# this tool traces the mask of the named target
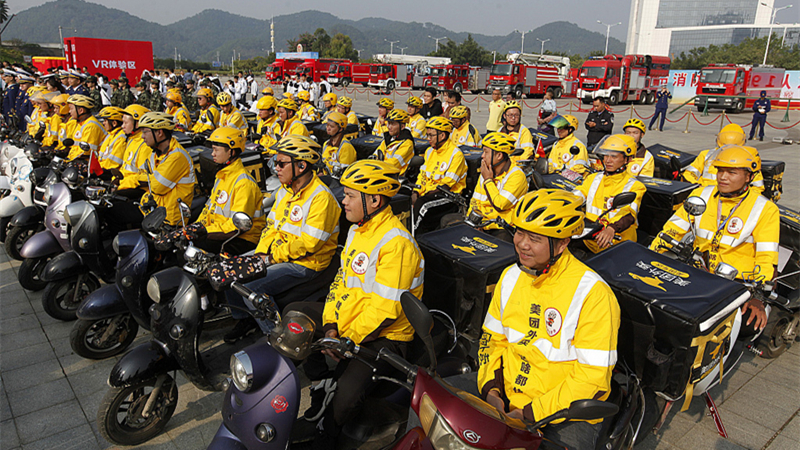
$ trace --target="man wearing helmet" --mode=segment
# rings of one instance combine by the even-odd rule
[[[329,265],[336,252],[339,229],[340,206],[330,190],[316,175],[314,166],[320,159],[320,145],[306,136],[288,135],[275,144],[275,172],[282,185],[275,195],[276,199],[267,218],[266,224],[255,251],[256,258],[252,260],[253,270],[265,273],[264,277],[246,284],[250,289],[271,296],[275,296],[313,279]],[[238,341],[257,328],[255,321],[249,317],[242,317],[232,331],[225,335],[224,340],[229,343]],[[237,293],[228,290],[228,301],[234,305],[245,306],[245,300]],[[262,331],[269,332],[266,323],[262,323]],[[278,304],[280,311],[285,308],[286,304]]]
[[[348,140],[344,139],[344,135],[347,124],[347,117],[340,113],[335,111],[327,114],[326,129],[329,138],[324,144],[322,150],[322,160],[331,173],[340,173],[343,168],[355,162],[357,157],[355,149]]]
[[[316,121],[318,117],[317,114],[316,109],[311,101],[311,96],[309,91],[305,90],[298,93],[297,97],[300,102],[299,108],[297,114],[300,120],[307,121]]]
[[[226,92],[221,92],[216,96],[217,103],[221,109],[221,112],[219,124],[220,127],[229,127],[238,129],[243,131],[247,131],[247,123],[243,116],[236,106],[233,104],[233,100],[230,94]]]
[[[46,135],[42,141],[43,150],[55,150],[59,152],[66,150],[64,143],[65,139],[71,139],[75,129],[77,122],[70,118],[68,101],[69,94],[58,94],[50,100],[52,107],[52,111],[48,121]]]
[[[425,134],[426,119],[419,113],[423,104],[421,98],[410,96],[406,103],[407,105],[407,110],[409,117],[408,128],[414,138],[423,138]]]
[[[264,149],[268,149],[277,143],[277,135],[278,121],[277,123],[278,116],[276,111],[278,103],[276,99],[270,95],[265,95],[256,102],[256,106],[258,110],[258,115],[259,121],[256,127],[256,135],[251,138],[257,141]]]
[[[477,130],[468,120],[469,113],[466,106],[462,105],[458,105],[449,110],[449,117],[453,125],[453,131],[450,138],[456,146],[460,146],[464,145],[472,147],[477,147],[481,140],[481,137]]]
[[[716,143],[717,147],[713,149],[701,151],[692,163],[683,170],[682,175],[687,182],[699,184],[703,186],[711,186],[716,185],[716,178],[717,170],[713,163],[717,156],[726,145],[736,145],[741,146],[750,152],[754,158],[756,158],[760,166],[761,160],[757,150],[753,147],[749,147],[745,146],[746,142],[745,133],[741,126],[732,123],[724,126],[717,136]],[[764,189],[764,182],[762,173],[759,169],[754,175],[750,185],[758,194],[762,193]]]
[[[387,131],[384,135],[383,140],[375,152],[375,159],[387,162],[395,166],[400,170],[400,174],[404,176],[411,159],[414,155],[415,147],[412,132],[405,127],[409,120],[409,114],[399,109],[393,109],[387,116]]]
[[[75,94],[70,96],[67,102],[69,104],[71,118],[77,122],[75,131],[73,135],[74,144],[71,149],[67,157],[67,161],[72,161],[85,156],[88,156],[89,152],[97,152],[101,143],[106,136],[106,132],[102,125],[91,113],[94,103],[90,98],[84,95]],[[84,143],[88,146],[89,150],[85,151],[79,144]]]
[[[122,128],[127,138],[126,147],[123,157],[123,162],[119,173],[115,177],[119,179],[119,194],[131,198],[139,198],[145,191],[139,187],[147,182],[147,178],[142,172],[152,150],[145,142],[142,136],[142,131],[138,124],[142,116],[150,110],[140,105],[133,104],[122,110]]]
[[[502,128],[498,131],[515,138],[516,142],[515,147],[523,149],[523,154],[518,157],[511,158],[515,161],[533,159],[535,150],[533,143],[532,135],[529,129],[521,123],[522,107],[518,102],[512,100],[505,103],[501,118]]]
[[[304,124],[299,119],[297,115],[298,106],[293,99],[285,98],[278,102],[278,123],[277,132],[280,139],[290,135],[311,136]]]
[[[634,177],[640,176],[653,177],[655,168],[654,159],[652,155],[641,142],[646,130],[644,122],[636,118],[627,121],[623,128],[623,132],[635,140],[637,147],[636,153],[628,165],[628,173]]]
[[[717,171],[715,184],[697,188],[691,195],[699,197],[705,201],[706,209],[700,217],[690,218],[684,208],[679,208],[661,230],[678,241],[691,229],[690,220],[694,221],[697,231],[693,247],[703,254],[710,272],[714,271],[719,264],[724,262],[738,269],[737,279],[773,280],[775,273],[775,268],[778,263],[778,251],[780,232],[780,214],[776,205],[750,186],[754,176],[760,169],[760,161],[745,147],[738,145],[725,145],[715,157],[713,164]],[[753,298],[743,306],[743,322],[747,330],[742,336],[752,335],[756,330],[763,329],[767,321],[767,313],[762,302]],[[661,252],[666,251],[667,245],[661,238],[656,237],[649,248]]]
[[[559,115],[550,122],[555,130],[559,139],[553,146],[548,157],[548,169],[549,173],[562,171],[568,169],[581,174],[587,173],[588,153],[586,147],[574,134],[578,126],[578,119],[571,115]]]
[[[586,206],[586,219],[596,221],[609,207],[614,196],[624,192],[635,192],[637,197],[631,204],[609,211],[601,221],[604,228],[591,240],[583,241],[592,252],[597,253],[617,243],[628,240],[636,241],[637,218],[639,209],[646,186],[628,173],[627,166],[636,153],[636,143],[630,136],[617,134],[607,137],[596,146],[595,153],[603,156],[604,171],[590,174],[573,193],[584,199]]]
[[[598,97],[593,100],[593,108],[587,116],[585,126],[588,131],[587,138],[587,145],[592,146],[601,140],[605,136],[612,134],[614,122],[614,115],[607,108],[605,99],[602,97]]]
[[[338,99],[337,106],[337,111],[341,113],[346,115],[348,120],[348,124],[360,125],[359,124],[358,116],[351,110],[352,106],[352,99],[346,96],[342,96],[342,97]]]
[[[348,338],[358,345],[378,352],[385,349],[403,357],[414,333],[400,305],[400,296],[408,290],[420,299],[423,291],[424,258],[414,239],[392,212],[389,200],[400,190],[399,171],[394,165],[381,161],[363,160],[355,163],[347,169],[341,179],[345,195],[342,203],[347,220],[356,224],[351,227],[342,254],[341,266],[325,303],[300,302],[291,305],[286,309],[306,313],[329,338]],[[334,377],[312,388],[312,406],[303,414],[308,421],[322,420],[313,445],[315,449],[326,448],[335,449],[341,428],[358,413],[366,397],[376,386],[374,377],[389,373],[392,369],[386,363],[378,361],[369,365],[359,361],[343,358],[337,352],[329,350],[311,355],[305,362],[305,371],[313,382]],[[338,363],[333,374],[329,370],[324,355],[330,356]],[[326,390],[333,393],[332,399],[326,395]]]
[[[191,130],[194,133],[208,133],[208,134],[219,126],[220,120],[220,111],[217,106],[213,104],[214,95],[210,88],[200,88],[195,95],[201,109],[197,120]]]
[[[378,116],[372,130],[372,135],[376,136],[383,137],[387,131],[386,124],[386,118],[389,112],[394,109],[394,101],[387,97],[382,97],[376,104],[378,107]]]
[[[176,127],[177,127],[183,130],[190,130],[192,126],[192,120],[189,112],[183,105],[183,97],[179,89],[167,91],[166,98],[166,105],[167,109],[166,112],[175,118]]]
[[[103,169],[119,169],[122,165],[127,141],[127,137],[121,127],[123,118],[123,109],[111,106],[103,108],[98,115],[107,134],[99,149],[98,159]]]
[[[327,122],[327,115],[332,112],[336,111],[337,107],[338,97],[335,93],[331,92],[325,94],[322,98],[324,112],[320,120],[323,124]]]
[[[602,278],[572,255],[567,248],[572,236],[581,232],[585,223],[581,198],[562,190],[542,189],[525,194],[517,204],[511,221],[515,227],[514,244],[520,262],[505,269],[497,284],[484,321],[478,354],[477,390],[486,401],[508,416],[534,422],[569,407],[571,402],[583,399],[606,400],[611,392],[610,381],[617,357],[616,349],[620,310],[614,294]],[[601,429],[601,420],[586,421],[575,420],[546,425],[542,430],[544,437],[577,449],[593,449]]]

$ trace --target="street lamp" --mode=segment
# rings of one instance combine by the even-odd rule
[[[406,49],[409,47],[399,47],[399,48],[401,51],[401,55],[404,55],[405,48]]]
[[[389,42],[390,44],[390,54],[393,54],[393,47],[394,43],[398,43],[401,41],[390,41],[386,39],[384,39],[385,42]]]
[[[791,4],[783,7],[777,8],[770,6],[763,2],[761,2],[761,5],[771,9],[772,12],[771,17],[768,38],[766,46],[763,60],[762,64],[766,64],[767,57],[769,49],[773,27],[774,20],[777,12],[781,10],[790,8],[794,5]]]
[[[361,55],[360,57],[362,51],[364,51],[364,49],[357,49],[359,50],[355,50],[357,51],[359,60],[361,59]]]
[[[516,29],[513,31],[520,33],[521,35],[521,49],[520,54],[524,53],[524,40],[525,34],[532,32],[534,30],[529,30],[525,32],[522,32]]]
[[[621,21],[615,24],[606,24],[599,20],[597,20],[597,23],[599,23],[607,27],[606,39],[605,46],[604,55],[607,55],[608,51],[608,45],[610,30],[610,28],[614,26],[621,25]]]
[[[435,40],[436,42],[436,44],[435,51],[438,52],[439,46],[439,41],[442,40],[447,39],[447,37],[435,38],[429,35],[428,36],[428,37]]]
[[[544,44],[549,41],[551,40],[549,39],[544,40],[537,38],[536,37],[537,41],[541,42],[541,50],[540,55],[544,55]]]

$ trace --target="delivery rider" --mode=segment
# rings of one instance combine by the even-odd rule
[[[604,228],[591,240],[584,241],[589,250],[596,253],[622,241],[636,241],[639,208],[646,189],[642,183],[628,173],[627,166],[635,154],[637,144],[630,136],[618,134],[609,136],[597,144],[594,152],[603,156],[604,171],[591,174],[572,192],[585,200],[586,208],[586,220],[595,221],[608,209],[614,196],[626,192],[636,192],[636,198],[632,203],[610,211],[601,221]]]
[[[337,107],[338,97],[334,92],[329,92],[322,97],[324,109],[325,110],[320,120],[323,124],[327,122],[327,115],[332,112],[336,111]]]
[[[523,148],[523,154],[518,157],[513,157],[512,161],[535,159],[534,151],[535,152],[532,135],[529,129],[521,123],[522,111],[522,106],[517,102],[512,100],[505,104],[501,118],[503,126],[499,131],[509,135],[516,139],[516,148]]]
[[[460,146],[464,145],[472,147],[477,147],[481,141],[481,137],[476,128],[469,122],[468,118],[469,112],[466,106],[460,105],[448,110],[450,119],[453,124],[453,132],[450,137],[453,141],[455,145]]]
[[[373,127],[372,133],[373,135],[382,137],[387,131],[386,124],[386,118],[389,112],[394,109],[394,101],[387,97],[382,97],[376,104],[378,107],[378,116],[376,122]]]
[[[580,174],[584,174],[587,172],[588,158],[588,153],[585,145],[573,134],[578,126],[578,119],[571,115],[560,115],[550,121],[550,125],[553,126],[559,139],[553,146],[548,157],[548,173],[559,172],[565,169],[571,170]],[[578,155],[573,155],[571,148],[575,146],[578,150]]]
[[[191,130],[194,133],[202,133],[212,131],[220,125],[220,109],[213,103],[214,99],[214,95],[210,88],[200,88],[196,94],[197,100],[200,107],[200,111],[197,122],[194,125]]]
[[[541,189],[524,195],[517,204],[512,220],[516,229],[514,245],[520,261],[505,270],[498,281],[486,315],[478,351],[477,389],[486,401],[511,417],[534,422],[569,407],[571,402],[583,399],[606,400],[611,390],[610,381],[617,358],[616,346],[620,319],[620,308],[612,291],[602,278],[572,255],[567,248],[572,236],[581,232],[584,226],[582,200],[571,193],[560,190]],[[601,420],[586,421],[574,420],[551,423],[542,429],[544,437],[564,444],[571,449],[593,449],[601,429]]]
[[[653,177],[655,166],[653,155],[648,151],[641,141],[645,134],[646,128],[645,124],[637,118],[632,118],[626,122],[623,128],[624,134],[632,137],[635,141],[637,146],[636,155],[633,157],[628,165],[628,173],[634,177],[640,176]]]
[[[310,95],[309,91],[305,90],[299,92],[297,96],[298,100],[300,100],[299,111],[298,109],[297,116],[303,121],[316,121],[318,117],[316,109],[310,100]]]
[[[278,102],[278,124],[277,131],[280,140],[291,135],[295,135],[308,137],[310,134],[305,126],[297,116],[298,106],[295,101],[289,98],[285,98]]]
[[[229,127],[238,129],[243,131],[247,131],[247,123],[242,114],[233,104],[231,95],[226,92],[221,92],[216,96],[217,104],[222,110],[219,123],[219,127]]]
[[[127,142],[127,137],[122,128],[123,114],[123,109],[113,106],[108,106],[99,111],[98,115],[107,133],[106,137],[100,147],[98,158],[102,169],[119,169],[122,165]]]
[[[122,128],[127,137],[126,147],[123,157],[123,163],[116,177],[120,179],[118,189],[118,194],[133,198],[139,198],[145,192],[139,187],[146,187],[147,179],[143,171],[146,163],[150,156],[152,150],[145,142],[142,136],[142,130],[139,126],[139,121],[144,114],[150,111],[146,108],[137,104],[131,104],[122,111]]]
[[[190,130],[192,127],[192,120],[189,112],[183,104],[183,97],[179,89],[167,91],[165,103],[167,107],[166,112],[175,118],[176,127],[185,130]]]
[[[406,126],[409,120],[409,114],[399,109],[394,109],[387,115],[387,133],[384,134],[383,140],[375,152],[375,159],[385,161],[398,167],[402,176],[404,175],[409,164],[415,153],[415,147],[412,132]]]
[[[410,96],[406,102],[407,106],[407,111],[409,115],[409,119],[408,128],[411,132],[414,138],[422,138],[425,136],[426,120],[420,112],[422,108],[423,104],[422,100],[418,97]]]
[[[697,234],[693,246],[705,256],[709,271],[713,272],[719,263],[724,262],[738,269],[738,279],[773,280],[778,262],[778,252],[780,232],[780,213],[776,205],[751,187],[750,183],[760,168],[760,161],[740,145],[726,145],[717,155],[713,163],[716,169],[716,185],[698,187],[691,195],[700,197],[706,204],[705,212],[699,217],[690,218],[683,208],[678,209],[661,230],[679,241],[691,229],[690,220],[694,221]],[[763,328],[767,320],[763,302],[752,297],[743,307],[743,315],[750,309],[751,313],[745,324],[757,330]],[[658,236],[649,248],[662,252],[668,247]]]
[[[347,96],[343,96],[338,99],[337,106],[337,111],[343,114],[347,117],[347,123],[355,125],[360,127],[360,123],[358,117],[355,112],[351,110],[353,100]],[[349,140],[357,137],[359,133],[352,133],[345,136],[345,139]]]
[[[322,158],[323,162],[331,173],[341,173],[343,168],[351,164],[356,161],[357,157],[355,149],[349,141],[343,138],[347,125],[346,116],[336,111],[327,114],[326,131],[330,138],[325,142],[322,148]]]
[[[259,121],[256,127],[256,132],[258,136],[253,136],[258,139],[258,144],[262,146],[265,150],[273,146],[277,142],[278,116],[276,111],[278,103],[276,99],[271,95],[265,95],[256,102],[256,106],[258,110],[258,115]]]
[[[77,127],[77,121],[71,118],[69,105],[67,101],[70,95],[66,94],[59,94],[51,100],[54,110],[54,115],[59,118],[51,117],[46,134],[50,136],[50,140],[43,140],[43,146],[49,147],[60,153],[69,151],[64,142],[68,139],[72,140],[74,132]]]
[[[71,118],[76,121],[76,126],[73,136],[74,143],[67,157],[67,161],[72,161],[82,157],[88,157],[90,151],[98,152],[99,147],[106,135],[106,132],[101,123],[91,113],[94,104],[91,98],[84,95],[74,94],[68,98],[67,102],[69,106]],[[83,143],[88,145],[88,150],[84,151],[79,144]]]

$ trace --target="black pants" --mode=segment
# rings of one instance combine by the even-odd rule
[[[660,120],[658,129],[663,130],[664,123],[666,118],[667,108],[659,108],[657,107],[648,127],[648,128],[652,129],[653,125],[657,122],[660,116]]]
[[[418,198],[413,206],[412,217],[412,226],[415,236],[417,236],[440,228],[441,219],[447,214],[454,213],[458,210],[459,206],[435,191]]]
[[[122,231],[140,228],[143,219],[143,215],[138,206],[133,202],[139,202],[144,191],[140,189],[124,189],[116,192],[116,194],[129,199],[129,201],[114,201],[112,208],[101,208],[98,210],[104,219],[110,235],[115,235]]]
[[[396,370],[383,361],[370,362],[377,370],[356,359],[344,359],[337,364],[332,374],[329,370],[324,355],[317,353],[308,357],[304,364],[304,371],[311,381],[332,377],[337,381],[337,387],[331,404],[326,411],[323,420],[323,428],[326,434],[332,437],[337,437],[343,425],[355,416],[366,398],[375,388],[378,383],[372,380],[373,376],[390,374]],[[321,302],[297,302],[287,306],[285,313],[289,311],[297,311],[302,312],[309,316],[317,326],[315,333],[315,338],[323,338],[322,325],[322,314],[325,304]],[[363,347],[377,352],[384,348],[405,358],[407,343],[395,341],[384,338],[380,338],[371,342],[359,344]]]

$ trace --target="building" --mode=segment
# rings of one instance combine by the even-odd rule
[[[682,53],[698,47],[706,47],[710,45],[739,44],[746,38],[764,37],[768,35],[774,0],[720,0],[699,2],[695,0],[632,0],[627,39],[626,54],[648,54],[676,58]],[[786,45],[800,44],[800,24],[777,24],[773,25],[773,33]]]

